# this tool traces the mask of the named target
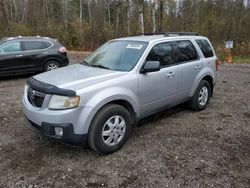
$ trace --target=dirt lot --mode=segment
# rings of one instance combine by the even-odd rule
[[[27,123],[22,114],[21,101],[24,85],[28,76],[1,79],[0,84],[0,162],[0,187],[119,187],[249,187],[250,181],[250,65],[244,64],[240,65],[222,65],[214,94],[207,109],[201,112],[193,112],[187,109],[184,105],[155,115],[142,121],[134,129],[128,142],[120,151],[108,156],[101,156],[89,149],[73,148],[62,144],[42,136]],[[79,62],[82,55],[70,54],[70,62]]]

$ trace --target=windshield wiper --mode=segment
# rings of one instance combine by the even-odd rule
[[[106,69],[110,69],[111,68],[98,64],[92,64],[88,66],[95,67]]]
[[[87,61],[85,61],[85,60],[80,63],[80,64],[88,66],[90,66]]]

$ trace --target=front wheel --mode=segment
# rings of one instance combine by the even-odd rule
[[[108,104],[99,111],[94,118],[91,124],[88,136],[88,142],[89,146],[97,152],[103,154],[109,154],[119,150],[125,143],[127,140],[131,130],[132,126],[132,121],[131,116],[127,109],[119,105],[115,104]]]
[[[190,108],[196,111],[199,111],[205,109],[208,103],[211,96],[211,87],[208,81],[204,80],[202,80],[199,84],[194,94],[194,95],[189,103]]]

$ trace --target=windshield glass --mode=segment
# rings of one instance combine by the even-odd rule
[[[132,70],[141,56],[147,46],[147,42],[129,41],[111,41],[106,43],[95,51],[95,52],[85,59],[85,60],[83,64],[95,67],[113,70],[122,71],[128,71]]]

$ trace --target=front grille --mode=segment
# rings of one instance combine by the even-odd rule
[[[30,87],[29,86],[27,93],[28,99],[29,101],[33,106],[41,108],[45,97],[45,94],[37,91],[33,89]]]

